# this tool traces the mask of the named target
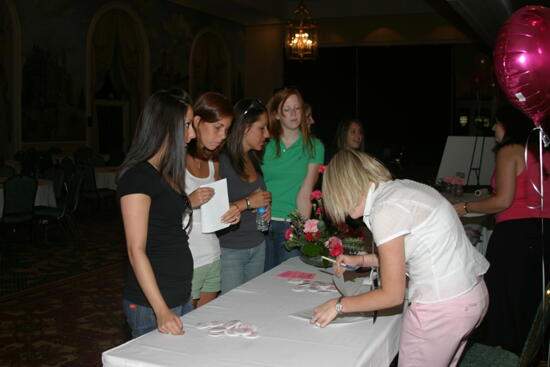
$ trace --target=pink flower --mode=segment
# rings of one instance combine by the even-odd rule
[[[322,197],[322,192],[320,190],[316,190],[312,192],[311,192],[310,196],[310,200],[319,199],[323,198]]]
[[[292,232],[292,228],[288,228],[285,232],[284,236],[287,241],[292,239],[293,235]]]
[[[304,225],[304,232],[307,233],[311,233],[318,232],[318,228],[317,225],[319,221],[314,219],[310,219],[306,221]]]
[[[318,173],[320,174],[325,173],[323,172],[327,169],[328,165],[320,165],[320,167],[318,169]]]
[[[322,215],[323,213],[323,207],[320,207],[316,209],[315,214],[318,215]]]
[[[326,245],[329,249],[329,252],[330,256],[335,257],[339,256],[339,255],[343,254],[344,249],[343,245],[341,241],[338,237],[334,237],[330,237],[325,243],[325,247]]]

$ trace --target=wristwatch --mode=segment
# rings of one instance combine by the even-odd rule
[[[248,197],[245,197],[246,206],[246,210],[250,210],[251,206],[251,205],[250,201]]]
[[[342,315],[344,312],[343,308],[343,304],[341,302],[343,298],[343,296],[341,296],[338,300],[335,306],[336,311],[338,315]]]

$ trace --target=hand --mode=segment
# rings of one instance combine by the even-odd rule
[[[179,317],[168,308],[166,310],[156,315],[157,319],[157,324],[158,330],[162,333],[174,335],[180,335],[184,334],[183,328],[183,324]]]
[[[191,203],[192,208],[197,208],[199,207],[210,200],[214,195],[214,189],[207,187],[203,187],[199,188],[194,191],[188,196]]]
[[[265,214],[263,214],[264,221],[267,223],[269,223],[271,219],[271,206],[269,205]]]
[[[463,216],[467,214],[467,213],[464,209],[465,204],[464,202],[461,202],[453,204],[453,206],[458,215],[459,216]]]
[[[250,207],[253,208],[257,208],[265,206],[270,204],[271,200],[271,192],[267,191],[257,191],[248,196],[248,198],[250,202]]]
[[[362,255],[351,256],[349,255],[341,255],[336,258],[336,262],[333,267],[333,271],[337,276],[341,276],[347,269],[340,265],[343,264],[353,266],[361,267],[363,264],[363,259],[364,259]]]
[[[221,218],[222,222],[226,223],[235,224],[239,222],[241,213],[239,209],[236,204],[231,204],[229,209],[226,213],[225,212]]]
[[[314,314],[310,322],[311,324],[315,324],[316,326],[324,328],[326,326],[337,316],[337,312],[335,307],[338,300],[336,299],[332,299],[314,309]]]

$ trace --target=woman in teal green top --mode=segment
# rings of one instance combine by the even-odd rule
[[[268,191],[272,192],[272,217],[266,240],[266,254],[265,271],[269,270],[284,261],[299,254],[299,250],[288,251],[284,248],[285,238],[284,234],[289,227],[289,213],[296,210],[300,211],[305,218],[309,218],[311,213],[311,202],[309,197],[318,178],[318,170],[324,159],[324,147],[321,141],[311,136],[308,127],[303,107],[304,103],[300,93],[295,89],[284,88],[275,93],[268,103],[267,107],[269,115],[270,142],[266,145],[262,167],[264,178]]]

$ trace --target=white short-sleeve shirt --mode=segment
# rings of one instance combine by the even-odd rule
[[[490,263],[471,245],[462,224],[452,205],[434,189],[426,185],[410,180],[395,180],[379,183],[377,187],[372,185],[367,196],[363,220],[372,232],[376,245],[380,246],[397,237],[404,236],[406,271],[409,278],[408,300],[421,303],[433,303],[448,300],[464,294],[476,285],[480,276],[486,273]]]

